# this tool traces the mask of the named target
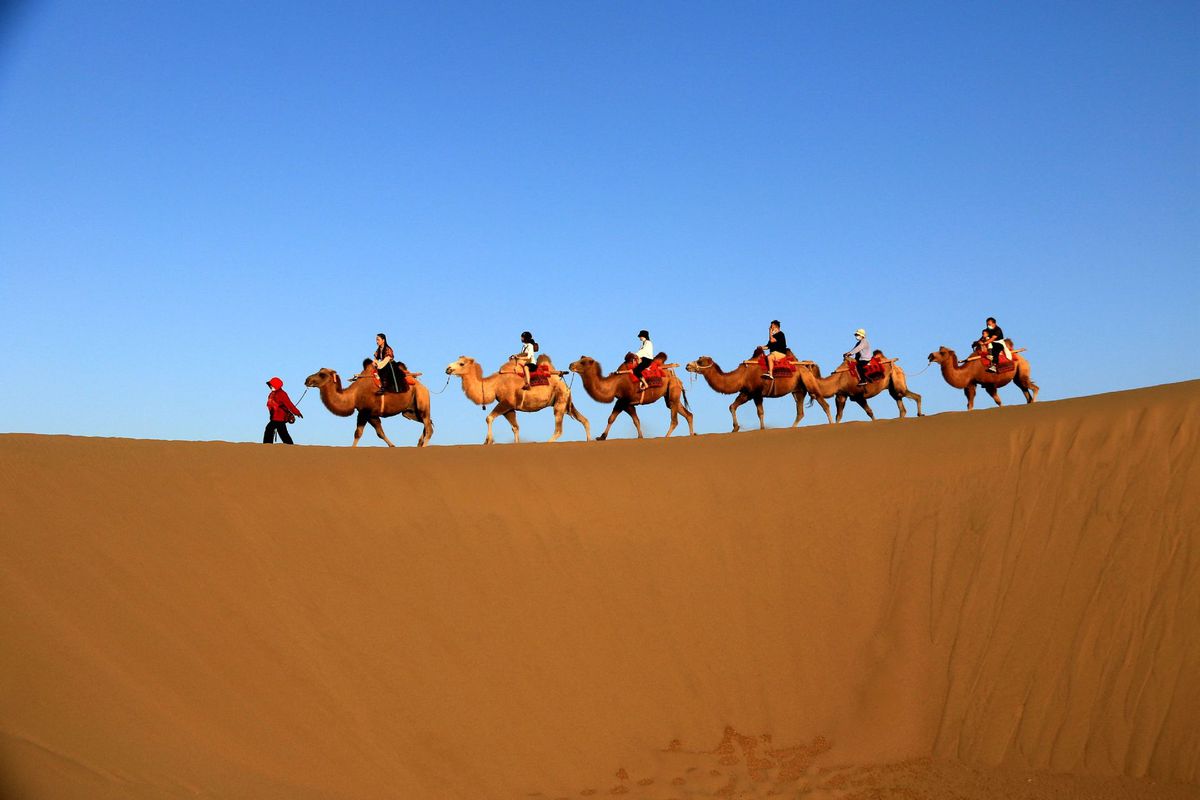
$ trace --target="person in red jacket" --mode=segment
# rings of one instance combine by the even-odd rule
[[[282,442],[289,445],[294,444],[285,426],[290,422],[294,422],[297,417],[303,418],[302,414],[283,389],[283,381],[278,377],[274,377],[265,383],[273,390],[268,396],[266,404],[270,414],[270,419],[264,431],[263,443],[274,443],[276,433]]]

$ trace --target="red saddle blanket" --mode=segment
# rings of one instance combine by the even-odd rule
[[[997,360],[997,372],[1005,372],[1015,369],[1015,360],[1009,359],[1002,351]],[[983,351],[977,351],[973,354],[978,356],[985,367],[989,367],[992,362],[989,354]]]
[[[530,369],[529,376],[529,382],[531,387],[538,386],[548,386],[551,377],[549,369],[543,365],[539,365],[534,369]]]
[[[648,388],[658,388],[662,386],[665,374],[660,362],[655,360],[642,371],[642,377],[645,381]],[[629,377],[632,383],[638,384],[638,378],[632,371],[637,362],[627,362],[624,368],[629,370]]]
[[[792,374],[795,372],[797,367],[795,359],[790,356],[787,356],[775,362],[773,374],[777,375]],[[768,365],[766,355],[761,355],[758,359],[759,368],[764,374],[768,372]]]
[[[864,371],[865,371],[866,380],[870,382],[884,378],[885,369],[883,362],[878,356],[874,356],[867,364]]]

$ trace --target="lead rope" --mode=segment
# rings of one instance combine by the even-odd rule
[[[439,394],[443,393],[448,386],[450,380],[453,376],[449,374],[447,376],[446,382],[441,389],[430,393],[434,394]]]

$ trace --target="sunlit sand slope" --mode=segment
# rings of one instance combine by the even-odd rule
[[[632,797],[884,796],[933,797],[958,785],[958,796],[1015,796],[1014,785],[1042,786],[1049,796],[1139,796],[1151,779],[1189,797],[1200,775],[1200,381],[1095,397],[925,418],[684,439],[390,450],[0,436],[0,798],[555,798],[625,791]]]

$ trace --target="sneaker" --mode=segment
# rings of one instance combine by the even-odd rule
[[[994,365],[989,367],[988,367],[986,371],[990,373],[998,373],[998,368]]]

